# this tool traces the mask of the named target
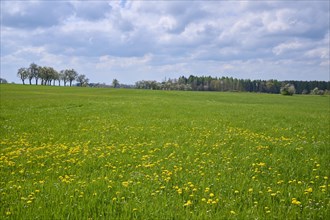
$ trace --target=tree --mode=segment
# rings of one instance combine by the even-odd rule
[[[65,87],[66,85],[66,84],[68,81],[68,77],[67,70],[61,70],[60,72],[61,80],[63,80],[64,84]]]
[[[61,71],[59,72],[58,73],[58,79],[57,77],[58,82],[58,86],[60,86],[60,82],[63,78],[64,73],[63,75],[62,71]]]
[[[29,76],[29,71],[25,68],[20,68],[18,71],[17,76],[20,77],[21,81],[22,80],[23,85],[25,85],[25,81],[24,83],[25,79],[27,79]]]
[[[59,72],[57,72],[54,68],[53,75],[52,73],[53,78],[54,82],[53,80],[53,84],[55,87],[55,83],[57,79],[59,82],[60,78]]]
[[[280,91],[282,95],[288,95],[292,96],[295,92],[295,88],[293,84],[288,84],[290,83],[286,84],[282,87],[281,87]]]
[[[112,84],[112,85],[114,88],[118,88],[119,86],[119,81],[117,79],[113,79]]]
[[[79,83],[81,87],[85,85],[87,85],[87,84],[89,80],[90,79],[86,78],[86,76],[82,74],[83,75],[78,75],[77,79],[76,79]]]
[[[36,86],[38,84],[39,72],[39,68],[35,63],[31,63],[29,69],[28,68],[29,72],[29,78],[30,84],[31,86],[31,82],[32,78],[35,78],[36,82]]]
[[[65,70],[65,74],[70,84],[70,86],[72,86],[72,82],[77,79],[78,73],[73,69],[69,70]]]
[[[6,79],[2,78],[0,78],[0,84],[7,84],[8,83]]]
[[[41,85],[46,85],[48,76],[48,71],[47,67],[41,67],[40,65],[39,70],[39,76],[41,80]]]
[[[311,92],[312,95],[324,95],[325,94],[324,90],[319,90],[318,87],[315,87]]]

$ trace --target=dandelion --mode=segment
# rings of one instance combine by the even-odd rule
[[[215,196],[213,195],[215,194],[211,193],[209,195],[211,198]]]
[[[291,203],[295,205],[299,205],[302,203],[295,198],[292,198],[292,202]]]
[[[311,187],[307,189],[306,188],[305,193],[312,193],[313,191],[313,189]]]
[[[189,200],[182,206],[188,206],[192,205],[192,204],[191,200]]]
[[[232,210],[231,209],[230,214],[235,215],[236,215],[236,212]]]
[[[128,181],[124,181],[123,183],[122,181],[122,185],[125,187],[128,187],[129,186],[129,182]]]

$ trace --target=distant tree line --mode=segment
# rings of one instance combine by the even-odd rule
[[[18,69],[17,76],[21,79],[23,84],[25,84],[25,80],[28,80],[30,85],[32,84],[32,80],[34,79],[35,80],[35,84],[38,85],[39,79],[41,85],[53,85],[55,86],[56,81],[58,82],[58,86],[62,85],[61,84],[62,80],[65,87],[66,86],[68,82],[71,87],[73,81],[77,81],[79,86],[83,86],[88,84],[89,79],[84,75],[81,75],[77,73],[74,69],[68,69],[62,70],[58,72],[52,67],[42,66],[44,67],[40,66],[32,62],[28,68],[23,67]]]
[[[240,79],[229,77],[225,77],[197,76],[190,75],[189,77],[182,76],[177,79],[169,79],[162,82],[152,81],[147,81],[145,80],[136,82],[135,87],[139,89],[171,90],[181,90],[204,91],[228,91],[251,92],[272,93],[277,94],[281,93],[281,87],[283,92],[282,94],[286,91],[290,91],[291,94],[294,88],[294,93],[301,94],[315,94],[316,91],[318,94],[325,93],[329,93],[330,89],[330,82],[322,81],[289,81],[267,80],[260,80]]]

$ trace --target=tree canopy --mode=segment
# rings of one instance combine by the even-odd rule
[[[73,69],[67,69],[59,71],[59,72],[52,67],[44,66],[39,66],[32,62],[28,68],[24,68],[24,67],[18,69],[17,76],[21,79],[23,84],[25,84],[25,80],[28,79],[30,85],[32,84],[32,80],[35,79],[35,84],[38,85],[38,80],[41,79],[41,85],[54,85],[57,80],[60,87],[60,82],[63,81],[65,87],[68,81],[70,86],[72,86],[72,82],[75,81],[79,82],[81,86],[88,83],[89,79],[84,75],[80,75]]]

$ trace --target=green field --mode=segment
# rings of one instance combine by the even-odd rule
[[[0,119],[0,219],[284,219],[330,219],[329,193],[330,159],[329,145],[330,131],[330,96],[295,95],[290,97],[278,95],[246,93],[191,92],[112,89],[15,85],[0,85],[1,98]]]

